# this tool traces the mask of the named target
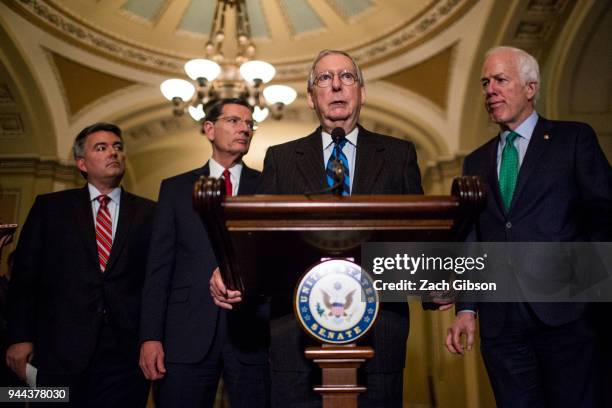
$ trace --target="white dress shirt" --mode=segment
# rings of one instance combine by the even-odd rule
[[[228,169],[230,173],[230,179],[232,186],[232,196],[236,196],[238,194],[241,172],[243,168],[242,162],[233,165],[233,166]],[[210,177],[218,178],[222,178],[224,170],[226,169],[212,158],[210,158],[209,163]]]
[[[514,144],[518,151],[519,157],[519,170],[524,158],[532,135],[538,120],[538,115],[535,111],[513,131],[519,135],[514,141]],[[506,138],[510,133],[509,129],[500,133],[500,139],[497,152],[497,171],[498,177],[500,169],[502,153],[506,143]]]

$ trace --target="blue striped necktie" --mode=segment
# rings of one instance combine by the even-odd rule
[[[345,137],[338,145],[340,152],[338,157],[344,168],[344,172],[345,176],[342,188],[342,196],[350,196],[350,176],[349,171],[348,160],[345,154],[342,150],[347,142]],[[328,184],[331,188],[335,183],[334,179],[333,164],[336,157],[336,148],[334,144],[332,151],[332,153],[327,163],[326,170],[326,175]]]

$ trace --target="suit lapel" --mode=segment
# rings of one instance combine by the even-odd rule
[[[95,235],[95,228],[92,210],[92,205],[89,192],[87,185],[82,189],[76,191],[75,198],[72,202],[75,208],[75,216],[77,224],[77,228],[81,237],[81,240],[85,246],[85,250],[94,264],[99,270],[99,263],[97,251],[97,245]]]
[[[121,191],[121,197],[120,201],[118,223],[114,239],[112,244],[111,251],[105,272],[105,276],[112,272],[114,266],[124,247],[127,237],[128,237],[130,228],[135,215],[136,208],[134,202],[134,196],[128,193],[122,188]]]
[[[204,176],[208,177],[210,175],[210,171],[209,162],[207,161],[204,166],[200,168],[193,171],[193,175],[194,177],[193,181],[195,182],[200,176]]]
[[[238,193],[238,195],[253,194],[256,190],[258,178],[260,173],[256,171],[251,169],[244,164],[243,167],[240,178]]]
[[[384,164],[384,154],[385,146],[379,142],[374,134],[359,126],[359,131],[357,141],[357,145],[355,171],[353,182],[353,186],[351,194],[367,194],[374,189],[373,187]]]
[[[515,207],[520,198],[521,193],[524,191],[526,184],[538,163],[540,163],[540,158],[548,144],[544,139],[544,135],[548,124],[546,120],[542,118],[539,118],[530,140],[527,150],[519,171],[516,188],[513,197],[512,203],[509,210],[510,212]]]
[[[487,154],[486,169],[486,174],[487,182],[489,185],[498,208],[503,218],[505,210],[501,194],[497,169],[497,153],[500,140],[499,134],[491,143],[486,153]]]
[[[321,135],[321,128],[319,127],[315,132],[310,135],[301,143],[295,149],[296,155],[297,167],[310,191],[317,191],[327,186],[327,181],[325,173],[325,165],[323,162],[323,149]]]

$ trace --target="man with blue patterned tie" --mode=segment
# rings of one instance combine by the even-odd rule
[[[302,194],[324,190],[334,184],[327,176],[328,163],[334,159],[333,129],[342,128],[346,136],[340,149],[339,158],[346,170],[341,194],[422,194],[421,180],[414,146],[411,142],[370,132],[358,124],[360,110],[366,98],[362,73],[354,60],[343,51],[324,50],[316,58],[311,69],[307,86],[309,107],[316,112],[321,126],[308,136],[268,149],[265,159],[261,185],[257,192],[263,194]],[[320,382],[318,367],[303,357],[304,346],[314,344],[300,329],[292,312],[292,293],[280,293],[275,290],[272,302],[271,343],[272,402],[274,407],[315,407],[321,405],[321,399],[311,388]],[[376,349],[376,356],[362,367],[360,380],[369,390],[358,398],[360,407],[402,407],[403,372],[409,324],[408,305],[400,303],[384,304],[374,332],[364,341]],[[211,290],[216,303],[222,307],[231,308],[235,301],[235,293],[226,291],[219,276],[215,275],[211,280]],[[288,271],[278,270],[274,277],[295,276]],[[283,282],[278,287],[290,287]]]
[[[491,120],[500,126],[498,135],[466,157],[463,174],[480,176],[487,186],[487,204],[474,225],[472,238],[486,242],[609,241],[612,228],[612,172],[592,128],[585,123],[553,121],[540,117],[534,109],[540,83],[538,63],[531,55],[517,48],[499,47],[488,51],[483,65],[481,81],[486,108]],[[457,318],[448,331],[446,346],[451,353],[465,354],[461,336],[467,334],[467,350],[472,349],[477,313],[480,322],[481,350],[498,405],[504,407],[601,407],[596,401],[595,335],[586,317],[587,305],[583,303],[490,303],[457,303]]]

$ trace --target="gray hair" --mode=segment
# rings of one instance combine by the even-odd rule
[[[503,53],[511,53],[514,55],[520,77],[524,85],[531,83],[535,83],[540,84],[539,64],[535,58],[524,50],[515,47],[505,46],[499,46],[489,49],[485,55],[485,60],[491,55]],[[537,99],[539,95],[539,86],[536,92],[535,99]]]
[[[310,94],[314,86],[314,82],[316,78],[315,69],[316,66],[320,60],[329,55],[342,55],[350,59],[355,69],[357,76],[357,81],[360,86],[364,87],[364,81],[362,72],[360,68],[354,58],[347,53],[343,51],[337,50],[326,49],[321,51],[315,59],[311,67],[309,74],[307,85],[307,90]]]

